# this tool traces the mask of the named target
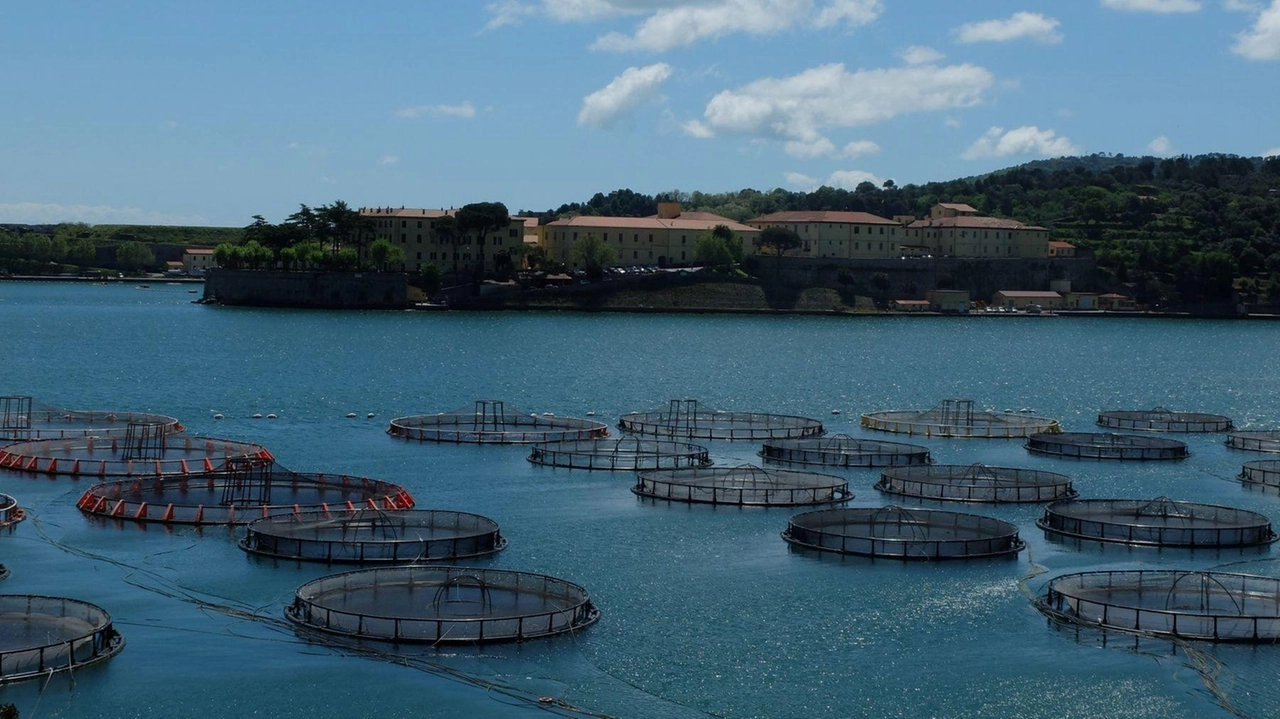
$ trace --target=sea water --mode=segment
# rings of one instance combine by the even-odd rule
[[[1069,474],[1083,497],[1167,497],[1239,506],[1280,518],[1280,496],[1245,489],[1232,478],[1253,454],[1226,449],[1220,435],[1187,435],[1194,456],[1184,462],[1139,464],[1070,461],[1029,455],[1017,440],[931,440],[865,432],[856,425],[860,412],[931,407],[944,398],[971,397],[979,407],[1033,409],[1075,431],[1094,431],[1099,410],[1163,407],[1231,415],[1239,427],[1280,428],[1280,324],[1259,322],[1023,317],[966,318],[292,311],[201,307],[187,285],[111,286],[8,282],[0,284],[0,391],[67,408],[152,411],[177,416],[192,433],[263,443],[290,470],[352,473],[404,484],[422,507],[469,511],[497,519],[511,546],[480,565],[552,574],[585,586],[603,613],[599,623],[574,635],[516,645],[410,650],[411,659],[393,663],[389,646],[363,652],[317,644],[291,631],[282,614],[298,585],[341,568],[250,558],[235,545],[243,530],[147,527],[87,518],[73,505],[92,480],[0,474],[0,491],[15,496],[31,517],[0,538],[0,561],[13,572],[0,592],[69,596],[109,610],[128,644],[116,658],[74,674],[0,688],[26,717],[533,717],[542,696],[591,712],[628,717],[971,717],[1225,717],[1224,702],[1254,717],[1280,715],[1280,648],[1197,645],[1190,650],[1157,641],[1095,636],[1050,626],[1029,600],[1055,574],[1099,568],[1209,568],[1279,575],[1271,549],[1203,553],[1049,541],[1035,525],[1041,506],[930,505],[1015,521],[1030,546],[1017,559],[933,564],[847,558],[792,550],[779,536],[793,510],[695,506],[638,499],[629,490],[635,475],[545,468],[527,462],[527,448],[410,443],[384,434],[392,416],[449,411],[489,397],[525,411],[595,418],[612,424],[622,412],[662,409],[671,398],[697,398],[704,407],[804,415],[822,419],[829,432],[924,443],[939,463],[1030,467]],[[847,470],[856,506],[918,503],[877,493],[877,470]],[[754,443],[709,444],[717,466],[759,461]]]

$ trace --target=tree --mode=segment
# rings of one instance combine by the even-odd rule
[[[873,274],[871,279],[872,285],[881,295],[886,295],[891,286],[890,280],[887,274],[883,272],[877,272]]]
[[[221,243],[214,248],[214,259],[218,266],[222,268],[232,270],[237,269],[241,266],[242,254],[239,246],[231,243]]]
[[[727,225],[719,224],[712,229],[712,234],[722,240],[731,257],[731,264],[737,264],[741,263],[743,255],[743,248],[740,240]]]
[[[694,253],[695,262],[712,267],[729,265],[733,264],[733,257],[723,238],[717,236],[710,231],[697,237],[695,242]]]
[[[421,267],[419,271],[419,280],[420,286],[424,293],[429,296],[433,295],[440,290],[442,282],[441,272],[439,267],[433,263]]]
[[[507,228],[511,222],[509,212],[506,206],[499,202],[482,202],[465,205],[457,210],[455,215],[459,231],[464,234],[475,233],[478,247],[478,255],[480,259],[480,266],[483,267],[485,238],[490,233]],[[457,271],[455,265],[455,276]]]
[[[403,264],[405,260],[405,251],[384,238],[374,241],[369,248],[370,258],[379,271],[385,271],[389,265],[393,266]]]
[[[73,241],[68,251],[68,261],[81,267],[87,267],[93,264],[96,260],[96,249],[92,241],[87,238],[81,238]]]
[[[458,273],[458,261],[460,246],[464,236],[460,230],[457,220],[452,216],[446,216],[435,220],[433,224],[434,230],[441,244],[450,247],[452,252],[452,273],[456,281]]]
[[[117,267],[130,271],[137,271],[151,265],[155,262],[154,255],[148,247],[140,242],[134,241],[123,242],[117,249],[116,260]]]
[[[603,277],[605,267],[616,261],[616,252],[602,240],[592,233],[588,234],[576,243],[573,249],[576,264],[581,265],[589,279],[598,280]]]
[[[802,241],[798,234],[788,228],[773,226],[762,230],[757,240],[757,244],[761,251],[770,250],[776,255],[777,259],[775,274],[780,274],[781,260],[785,253],[798,248],[802,245]]]

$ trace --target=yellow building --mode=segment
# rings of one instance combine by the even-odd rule
[[[459,237],[456,244],[446,238],[441,238],[435,231],[435,220],[455,214],[456,210],[403,208],[361,208],[360,214],[374,222],[374,239],[385,239],[405,252],[405,262],[398,270],[415,273],[428,264],[434,264],[443,271],[451,272],[456,265],[460,273],[471,273],[482,267],[484,272],[493,272],[496,258],[502,256],[510,257],[517,268],[520,264],[526,237],[526,218],[512,217],[508,227],[489,233],[481,239],[469,234]]]
[[[914,249],[905,248],[906,231],[899,223],[866,212],[820,211],[785,211],[773,213],[748,220],[747,224],[755,228],[782,227],[794,231],[804,241],[800,249],[787,253],[791,256],[823,258],[894,258],[916,253]]]
[[[183,253],[182,268],[187,274],[194,276],[202,275],[208,270],[217,266],[214,256],[214,250],[210,248],[185,248]]]
[[[615,251],[614,266],[646,265],[671,266],[689,265],[695,263],[696,238],[720,225],[728,227],[746,252],[750,252],[759,234],[759,230],[712,213],[683,211],[679,203],[659,203],[659,213],[649,217],[620,217],[580,216],[553,221],[541,227],[541,243],[548,257],[569,267],[577,267],[574,251],[575,243],[592,234]]]
[[[966,204],[952,203],[940,203],[931,208],[930,217],[910,222],[905,228],[909,242],[904,244],[922,245],[930,248],[933,254],[941,256],[1007,258],[1038,258],[1051,256],[1049,234],[1046,228],[1026,224],[1012,219],[978,216],[977,210]]]

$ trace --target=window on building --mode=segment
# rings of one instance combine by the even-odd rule
[[[435,252],[431,252],[429,256],[430,260],[435,261],[437,258],[437,253]]]
[[[682,244],[686,244],[687,238],[684,234],[683,236],[682,234],[681,239]]]
[[[651,232],[648,236],[648,240],[651,244],[654,240],[654,237],[652,233]]]
[[[417,243],[421,243],[422,241],[422,235],[420,234],[419,233],[416,237],[416,241]]]
[[[420,220],[418,220],[416,224],[417,225],[417,229],[421,229],[423,225],[422,221]]]
[[[517,236],[517,230],[513,228],[508,230],[508,237],[511,238],[516,238]]]
[[[416,259],[420,261],[422,258],[422,251],[421,253],[420,251],[416,253]]]
[[[633,250],[633,259],[638,259],[638,251]]]
[[[681,260],[684,260],[685,258],[685,251],[681,251]]]
[[[856,234],[860,234],[860,227],[856,226],[854,228],[854,233]]]
[[[407,242],[407,236],[405,233],[401,233],[400,238],[401,243],[403,243]]]
[[[575,242],[578,238],[578,234],[575,230],[575,232],[573,232],[573,236],[572,238]]]
[[[633,242],[639,242],[638,235],[638,233],[633,233]]]
[[[406,228],[407,226],[407,220],[402,220],[401,222],[401,226],[402,228]]]
[[[885,243],[881,242],[879,244],[879,250],[883,251],[884,249],[884,244]]]

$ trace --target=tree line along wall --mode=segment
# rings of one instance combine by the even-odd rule
[[[1094,258],[1018,258],[996,259],[933,258],[881,259],[809,258],[783,257],[779,268],[776,257],[762,256],[755,274],[765,281],[775,281],[789,285],[841,289],[862,295],[881,296],[897,299],[924,299],[926,292],[936,289],[967,289],[974,300],[990,299],[999,290],[1048,290],[1051,280],[1070,280],[1074,291],[1097,291]],[[887,289],[875,285],[874,277],[882,272],[888,281]]]
[[[209,271],[204,286],[204,301],[226,305],[282,307],[369,309],[401,309],[409,306],[407,281],[404,273],[350,272],[295,272],[217,269]]]

